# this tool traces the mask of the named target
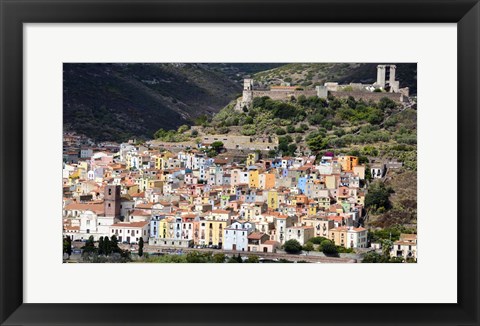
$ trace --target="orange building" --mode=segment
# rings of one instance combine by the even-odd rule
[[[354,156],[350,156],[346,155],[347,156],[342,156],[338,157],[338,160],[341,165],[343,171],[352,171],[354,167],[358,165],[359,163],[358,161],[358,157]]]

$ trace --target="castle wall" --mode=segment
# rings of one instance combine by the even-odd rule
[[[307,97],[316,96],[317,96],[317,91],[315,90],[305,90],[283,91],[278,90],[274,91],[266,91],[254,90],[253,93],[253,98],[267,96],[274,100],[289,100],[292,96],[297,97],[301,95],[303,95]]]
[[[268,137],[250,136],[237,135],[233,136],[227,135],[206,135],[202,137],[202,142],[207,143],[211,143],[215,141],[221,141],[226,149],[235,149],[242,150],[240,149],[267,150],[275,149],[278,145],[278,139],[272,136],[269,143]]]
[[[362,99],[366,101],[372,100],[377,102],[381,99],[385,97],[400,103],[402,100],[402,94],[400,93],[375,92],[358,91],[331,91],[330,94],[335,97],[340,98],[347,98],[351,96],[356,100]]]

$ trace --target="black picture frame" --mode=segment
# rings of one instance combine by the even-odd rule
[[[66,1],[50,0],[0,0],[1,20],[0,157],[0,239],[1,249],[0,320],[3,325],[226,325],[299,325],[303,324],[322,325],[479,325],[479,165],[479,114],[480,6],[478,1],[466,0],[268,0],[253,1],[249,0],[181,0],[101,1],[81,0]],[[132,23],[161,22],[343,22],[406,22],[457,23],[458,30],[458,244],[444,242],[458,247],[458,304],[452,304],[185,304],[23,304],[23,220],[23,120],[23,24],[30,22]]]

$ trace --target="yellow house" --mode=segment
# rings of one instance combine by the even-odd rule
[[[326,188],[329,189],[333,189],[337,188],[337,176],[335,175],[327,175],[325,176],[325,180]]]
[[[125,156],[126,168],[129,169],[131,168],[131,153],[129,152],[127,152]]]
[[[160,182],[156,184],[163,187],[163,182],[157,179],[153,179],[150,177],[140,177],[138,180],[138,184],[141,191],[144,191],[151,188],[152,185],[155,185],[155,182]]]
[[[323,210],[328,210],[330,207],[330,201],[331,203],[330,197],[319,197],[318,199],[318,203],[319,207],[323,208]]]
[[[318,206],[319,208],[318,203],[312,202],[309,204],[308,211],[308,215],[315,215],[317,214]]]
[[[148,188],[162,188],[164,183],[164,182],[158,179],[153,179],[149,180],[148,184]]]
[[[131,185],[125,186],[126,189],[127,187],[127,193],[130,195],[138,194],[140,192],[139,189],[138,185],[137,184],[133,184]]]
[[[249,174],[249,187],[252,188],[259,188],[259,174],[258,170],[251,170]]]
[[[247,156],[247,158],[246,162],[247,166],[251,166],[255,164],[255,163],[258,159],[259,158],[259,154],[255,152],[251,153],[250,152]]]
[[[158,169],[162,169],[167,168],[167,163],[168,159],[174,156],[171,152],[166,152],[162,153],[158,156],[155,159],[155,168]]]
[[[223,234],[224,230],[227,226],[227,221],[211,220],[201,220],[194,222],[194,230],[199,230],[194,235],[194,243],[200,245],[209,245],[222,246],[224,242]]]
[[[346,227],[339,227],[331,229],[330,229],[329,233],[329,237],[331,241],[335,243],[335,245],[345,247],[347,242],[347,234],[348,228]]]
[[[158,230],[159,238],[174,238],[174,233],[173,235],[174,229],[174,218],[170,217],[160,220]]]
[[[277,190],[269,190],[268,193],[267,202],[268,208],[273,210],[278,209],[279,205],[278,194]]]
[[[69,175],[69,180],[72,184],[74,182],[72,181],[79,179],[80,177],[80,170],[78,169],[77,168],[74,172]]]
[[[86,171],[88,170],[88,163],[85,161],[81,161],[83,162],[79,162],[77,166],[78,168],[83,170]]]
[[[342,156],[338,157],[338,160],[341,165],[343,171],[352,171],[354,167],[358,165],[358,157],[354,156],[350,156],[346,155],[347,156]]]

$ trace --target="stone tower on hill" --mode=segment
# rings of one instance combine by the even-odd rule
[[[104,200],[104,204],[105,216],[108,217],[120,218],[120,206],[121,202],[120,189],[120,185],[107,185],[105,187]]]
[[[253,79],[244,79],[244,86],[241,103],[240,104],[240,108],[242,109],[245,107],[249,109],[253,100]]]
[[[398,93],[400,89],[399,85],[399,81],[396,80],[396,65],[377,65],[377,80],[374,85],[384,90],[387,90],[391,92]]]

